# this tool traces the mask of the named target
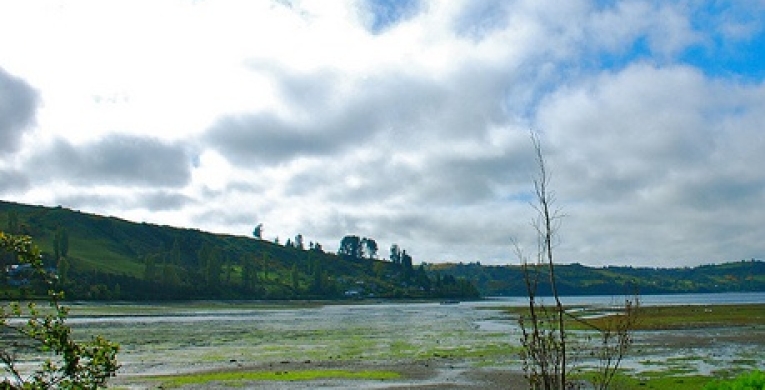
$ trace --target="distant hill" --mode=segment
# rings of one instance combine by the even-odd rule
[[[84,213],[65,208],[36,206],[0,201],[0,229],[8,233],[30,235],[43,252],[44,263],[59,273],[62,287],[69,299],[134,300],[196,299],[328,299],[369,297],[390,298],[476,298],[479,292],[468,282],[448,276],[443,278],[427,273],[424,267],[409,267],[387,261],[326,253],[319,248],[302,249],[248,237],[207,233],[198,230],[131,222],[117,218]],[[0,254],[0,298],[34,293],[34,281],[26,280],[24,274],[7,271],[14,262],[12,256]]]
[[[563,295],[620,295],[636,291],[643,294],[743,292],[765,291],[765,262],[758,260],[747,260],[716,265],[707,265],[685,268],[643,268],[610,266],[606,267],[589,267],[578,264],[556,266],[559,293]],[[477,287],[483,296],[521,296],[526,294],[523,272],[520,266],[485,266],[474,264],[436,264],[431,269],[460,278],[464,278],[473,282]],[[549,283],[543,277],[540,281],[540,294],[550,294]]]
[[[300,248],[247,237],[207,233],[198,230],[131,222],[117,218],[84,213],[65,208],[36,206],[0,201],[0,229],[8,233],[30,235],[43,252],[44,263],[60,275],[61,285],[70,299],[131,300],[204,299],[334,299],[383,298],[464,299],[485,296],[521,296],[526,294],[522,270],[519,266],[483,266],[477,263],[412,265],[384,260],[326,253],[320,247]],[[623,294],[636,287],[641,294],[749,291],[765,291],[765,262],[756,259],[723,264],[684,268],[587,267],[579,264],[558,265],[559,291],[564,295],[608,295]],[[15,260],[7,254],[0,254],[0,299],[35,294],[37,286],[21,269],[10,270]],[[541,293],[548,287],[542,279]]]

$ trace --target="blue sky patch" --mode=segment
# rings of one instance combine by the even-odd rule
[[[700,45],[689,48],[679,57],[681,62],[700,69],[706,74],[713,77],[738,78],[754,81],[760,81],[765,79],[765,34],[761,33],[751,39],[737,42],[724,41],[718,37],[712,45]]]
[[[368,0],[368,5],[373,14],[371,29],[373,33],[377,34],[381,33],[400,22],[416,14],[419,8],[420,4],[419,0]]]

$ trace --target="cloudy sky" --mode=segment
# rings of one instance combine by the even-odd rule
[[[484,264],[518,264],[510,245],[512,237],[533,248],[530,197],[535,168],[529,131],[539,132],[559,207],[565,215],[557,247],[559,261],[592,265],[683,266],[765,257],[765,0],[698,1],[384,0],[310,1],[0,1],[0,199],[70,208],[129,219],[248,236],[256,224],[264,223],[264,238],[285,240],[299,233],[333,251],[346,233],[375,238],[386,258],[390,244],[396,243],[413,255],[415,262],[478,261]]]

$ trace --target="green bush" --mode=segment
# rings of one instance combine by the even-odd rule
[[[753,372],[742,374],[731,380],[718,380],[705,385],[704,390],[765,390],[765,372],[761,371],[753,371]]]
[[[43,268],[39,250],[29,237],[8,235],[0,231],[0,252],[11,253],[20,264],[29,264],[48,289],[47,300],[51,308],[42,311],[34,302],[24,305],[17,302],[12,302],[0,307],[0,330],[4,337],[9,336],[0,346],[0,366],[4,369],[5,379],[0,380],[0,390],[75,389],[95,389],[106,387],[107,380],[114,376],[119,366],[115,358],[120,346],[99,336],[84,342],[73,339],[71,329],[66,323],[68,309],[60,304],[61,294],[53,289],[56,277]],[[28,374],[22,372],[17,366],[16,348],[34,347],[42,354],[48,357],[37,370]]]

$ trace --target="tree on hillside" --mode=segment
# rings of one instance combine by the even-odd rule
[[[432,283],[428,275],[424,264],[420,264],[416,269],[414,278],[417,285],[422,288],[426,291],[430,291],[432,287]]]
[[[199,258],[203,265],[204,271],[205,283],[206,287],[214,290],[220,287],[221,283],[222,261],[218,248],[211,247],[205,243],[200,250]]]
[[[400,247],[396,244],[392,244],[390,250],[390,261],[394,264],[400,264],[401,262],[401,251]]]
[[[57,263],[57,268],[58,272],[59,280],[62,284],[66,284],[69,280],[69,276],[70,264],[66,258],[67,257],[61,257]]]
[[[20,232],[20,228],[19,224],[18,213],[14,210],[9,210],[7,214],[8,214],[7,228],[9,234],[19,234]]]
[[[300,281],[298,268],[296,264],[294,264],[291,271],[291,282],[292,288],[294,292],[298,292],[299,288],[299,279]]]
[[[181,252],[179,238],[176,236],[173,242],[170,254],[170,264],[177,265],[181,265],[182,262],[181,257],[182,259]]]
[[[405,281],[410,281],[412,277],[414,272],[413,265],[413,260],[411,256],[407,254],[406,250],[403,250],[401,254],[401,262],[403,277]]]
[[[254,287],[257,275],[256,268],[254,262],[250,257],[246,255],[242,255],[240,258],[240,266],[242,270],[242,287],[246,290],[250,290]]]
[[[147,281],[152,282],[156,280],[158,275],[156,262],[155,255],[147,255],[144,260],[144,279]]]
[[[311,284],[310,289],[311,293],[316,294],[323,294],[325,289],[324,282],[324,274],[321,262],[317,259],[312,266],[313,270],[313,275]]]
[[[56,230],[54,237],[54,257],[57,262],[61,257],[68,257],[69,243],[69,238],[67,229],[61,227]]]
[[[376,258],[377,254],[379,248],[377,243],[374,239],[370,238],[364,238],[362,241],[363,251],[366,255],[367,258],[372,259]]]
[[[179,273],[178,266],[167,262],[163,264],[161,278],[161,282],[163,287],[175,288],[181,285],[182,282]]]
[[[263,281],[266,282],[268,281],[268,276],[269,256],[267,252],[262,253],[262,263]]]
[[[341,240],[340,245],[338,249],[338,254],[341,255],[357,259],[359,259],[362,257],[362,253],[361,238],[355,235],[347,235]]]

